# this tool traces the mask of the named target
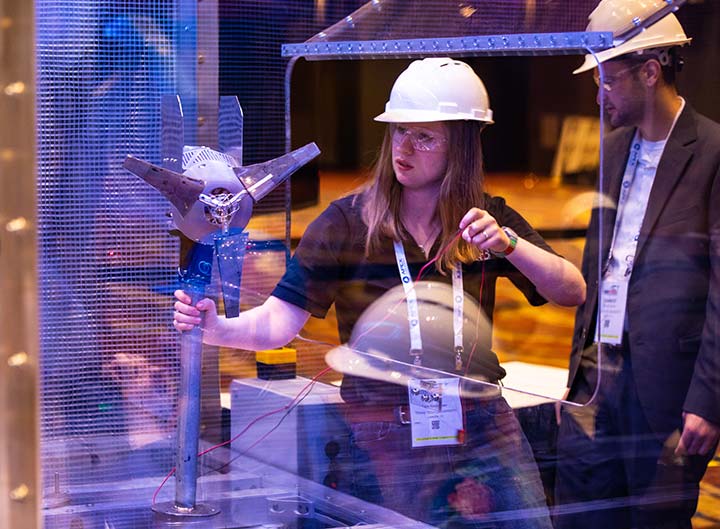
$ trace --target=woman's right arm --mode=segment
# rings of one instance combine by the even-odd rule
[[[192,307],[190,295],[179,289],[175,293],[176,298],[173,325],[179,332],[188,331],[200,324],[204,315],[203,332],[203,342],[207,344],[249,350],[261,350],[283,346],[290,342],[300,331],[311,315],[308,311],[271,295],[262,305],[240,313],[238,317],[226,318],[217,314],[215,303],[206,297]]]

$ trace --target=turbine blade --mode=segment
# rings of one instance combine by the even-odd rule
[[[293,173],[319,155],[320,151],[315,143],[312,142],[302,147],[275,159],[245,167],[235,168],[234,170],[241,182],[256,203],[289,177]]]
[[[123,164],[124,168],[142,179],[162,193],[172,204],[183,217],[191,208],[195,204],[206,185],[204,181],[188,177],[184,175],[141,160],[132,156],[127,156]]]

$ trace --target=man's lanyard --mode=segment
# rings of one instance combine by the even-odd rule
[[[411,275],[402,243],[398,241],[393,242],[398,269],[406,298],[411,345],[409,353],[413,358],[413,365],[422,365],[422,343],[417,295]],[[455,366],[456,370],[462,370],[463,340],[464,295],[463,284],[462,267],[461,263],[457,261],[452,274],[453,304],[453,319]]]
[[[621,185],[621,191],[618,200],[618,215],[615,222],[611,244],[609,249],[608,256],[602,271],[603,276],[608,271],[613,257],[617,240],[617,234],[620,228],[625,209],[636,174],[638,164],[640,159],[641,143],[639,129],[635,133],[631,147],[630,154]],[[685,107],[685,99],[681,97],[681,104],[675,116],[670,128],[664,140],[666,144],[677,122]],[[629,281],[629,277],[631,274],[635,256],[633,251],[633,255],[626,256],[626,268],[623,277]],[[633,240],[637,243],[639,239],[640,231],[642,224],[642,218]]]
[[[621,345],[625,322],[628,286],[642,219],[638,224],[632,239],[634,243],[625,260],[625,271],[620,279],[609,273],[616,249],[618,232],[622,229],[622,222],[635,178],[640,157],[641,143],[637,131],[633,140],[618,199],[617,214],[613,235],[606,262],[603,268],[600,285],[599,307],[597,318],[595,341],[615,345]]]
[[[658,156],[649,189],[638,189],[631,204],[631,191],[636,180],[642,147],[640,132],[636,130],[631,146],[630,153],[623,177],[618,201],[617,212],[611,243],[600,280],[599,306],[597,316],[595,341],[620,346],[626,325],[628,292],[643,221],[662,152]],[[621,277],[609,272],[614,260],[614,255],[617,251],[618,235],[624,227],[632,236],[628,239],[624,233],[620,247],[625,253],[624,265],[625,269]],[[635,207],[634,218],[629,219],[633,222],[637,220],[637,225],[623,226],[623,219],[629,206]],[[684,107],[684,99],[664,140],[663,151],[673,129]]]
[[[618,232],[621,226],[627,203],[633,183],[635,179],[636,172],[640,157],[641,147],[639,132],[636,130],[631,147],[630,154],[622,181],[620,194],[618,200],[618,212],[614,227],[613,234],[606,262],[603,268],[603,276],[608,271],[614,254],[617,237]],[[627,267],[624,273],[624,278],[629,278],[632,268],[633,254],[626,263]],[[638,232],[633,240],[638,241],[640,226],[638,226]]]

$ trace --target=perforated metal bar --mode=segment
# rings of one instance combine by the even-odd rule
[[[357,41],[335,42],[308,42],[296,44],[283,44],[282,55],[286,57],[301,56],[309,60],[338,59],[408,58],[418,56],[445,55],[459,56],[478,55],[538,55],[577,54],[584,53],[589,49],[597,52],[612,47],[612,32],[569,32],[567,33],[547,33],[473,36],[450,38],[435,38]]]

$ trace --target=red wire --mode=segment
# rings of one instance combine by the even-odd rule
[[[236,440],[248,430],[253,424],[266,417],[282,411],[285,411],[292,407],[304,392],[309,388],[311,389],[320,377],[332,369],[330,367],[326,367],[314,376],[296,395],[289,403],[282,407],[271,411],[257,417],[252,421],[239,433],[233,438],[211,447],[199,453],[198,457],[202,456],[218,448],[231,443]],[[271,432],[268,432],[255,443],[246,449],[245,451],[247,451],[254,447],[258,442],[263,440]]]
[[[476,349],[477,344],[479,340],[479,332],[480,322],[483,314],[482,307],[482,298],[485,276],[485,260],[482,260],[481,277],[478,300],[480,307],[476,322],[476,336],[466,364],[464,376],[467,376],[471,361]],[[415,282],[419,281],[426,268],[437,261],[448,249],[451,244],[453,244],[461,235],[460,230],[449,243],[437,253],[435,257],[423,266],[418,273]]]
[[[171,470],[161,483],[154,493],[152,499],[152,503],[153,507],[156,503],[156,500],[157,496],[164,485],[173,474],[175,473],[176,467],[173,467]]]
[[[223,446],[230,444],[244,434],[257,422],[271,415],[287,410],[292,407],[304,392],[311,389],[320,377],[332,369],[327,367],[315,375],[297,394],[289,403],[280,408],[268,412],[257,417],[250,422],[242,431],[232,438],[228,440],[213,446],[197,454],[197,457],[200,457]],[[152,505],[155,505],[157,496],[162,488],[168,480],[176,471],[176,467],[174,467],[163,480],[154,493],[152,499]],[[254,447],[271,433],[269,431],[244,451],[246,452]]]
[[[467,376],[469,368],[470,367],[472,358],[474,355],[479,338],[479,332],[480,322],[483,315],[482,304],[482,296],[484,284],[485,276],[485,262],[483,259],[481,267],[481,280],[480,282],[478,299],[479,305],[479,310],[478,315],[476,321],[476,334],[474,343],[470,353],[468,359],[464,375]]]
[[[448,249],[461,235],[461,231],[457,231],[459,232],[437,253],[435,257],[428,262],[421,268],[416,277],[415,282],[419,281],[426,268],[437,261]]]

